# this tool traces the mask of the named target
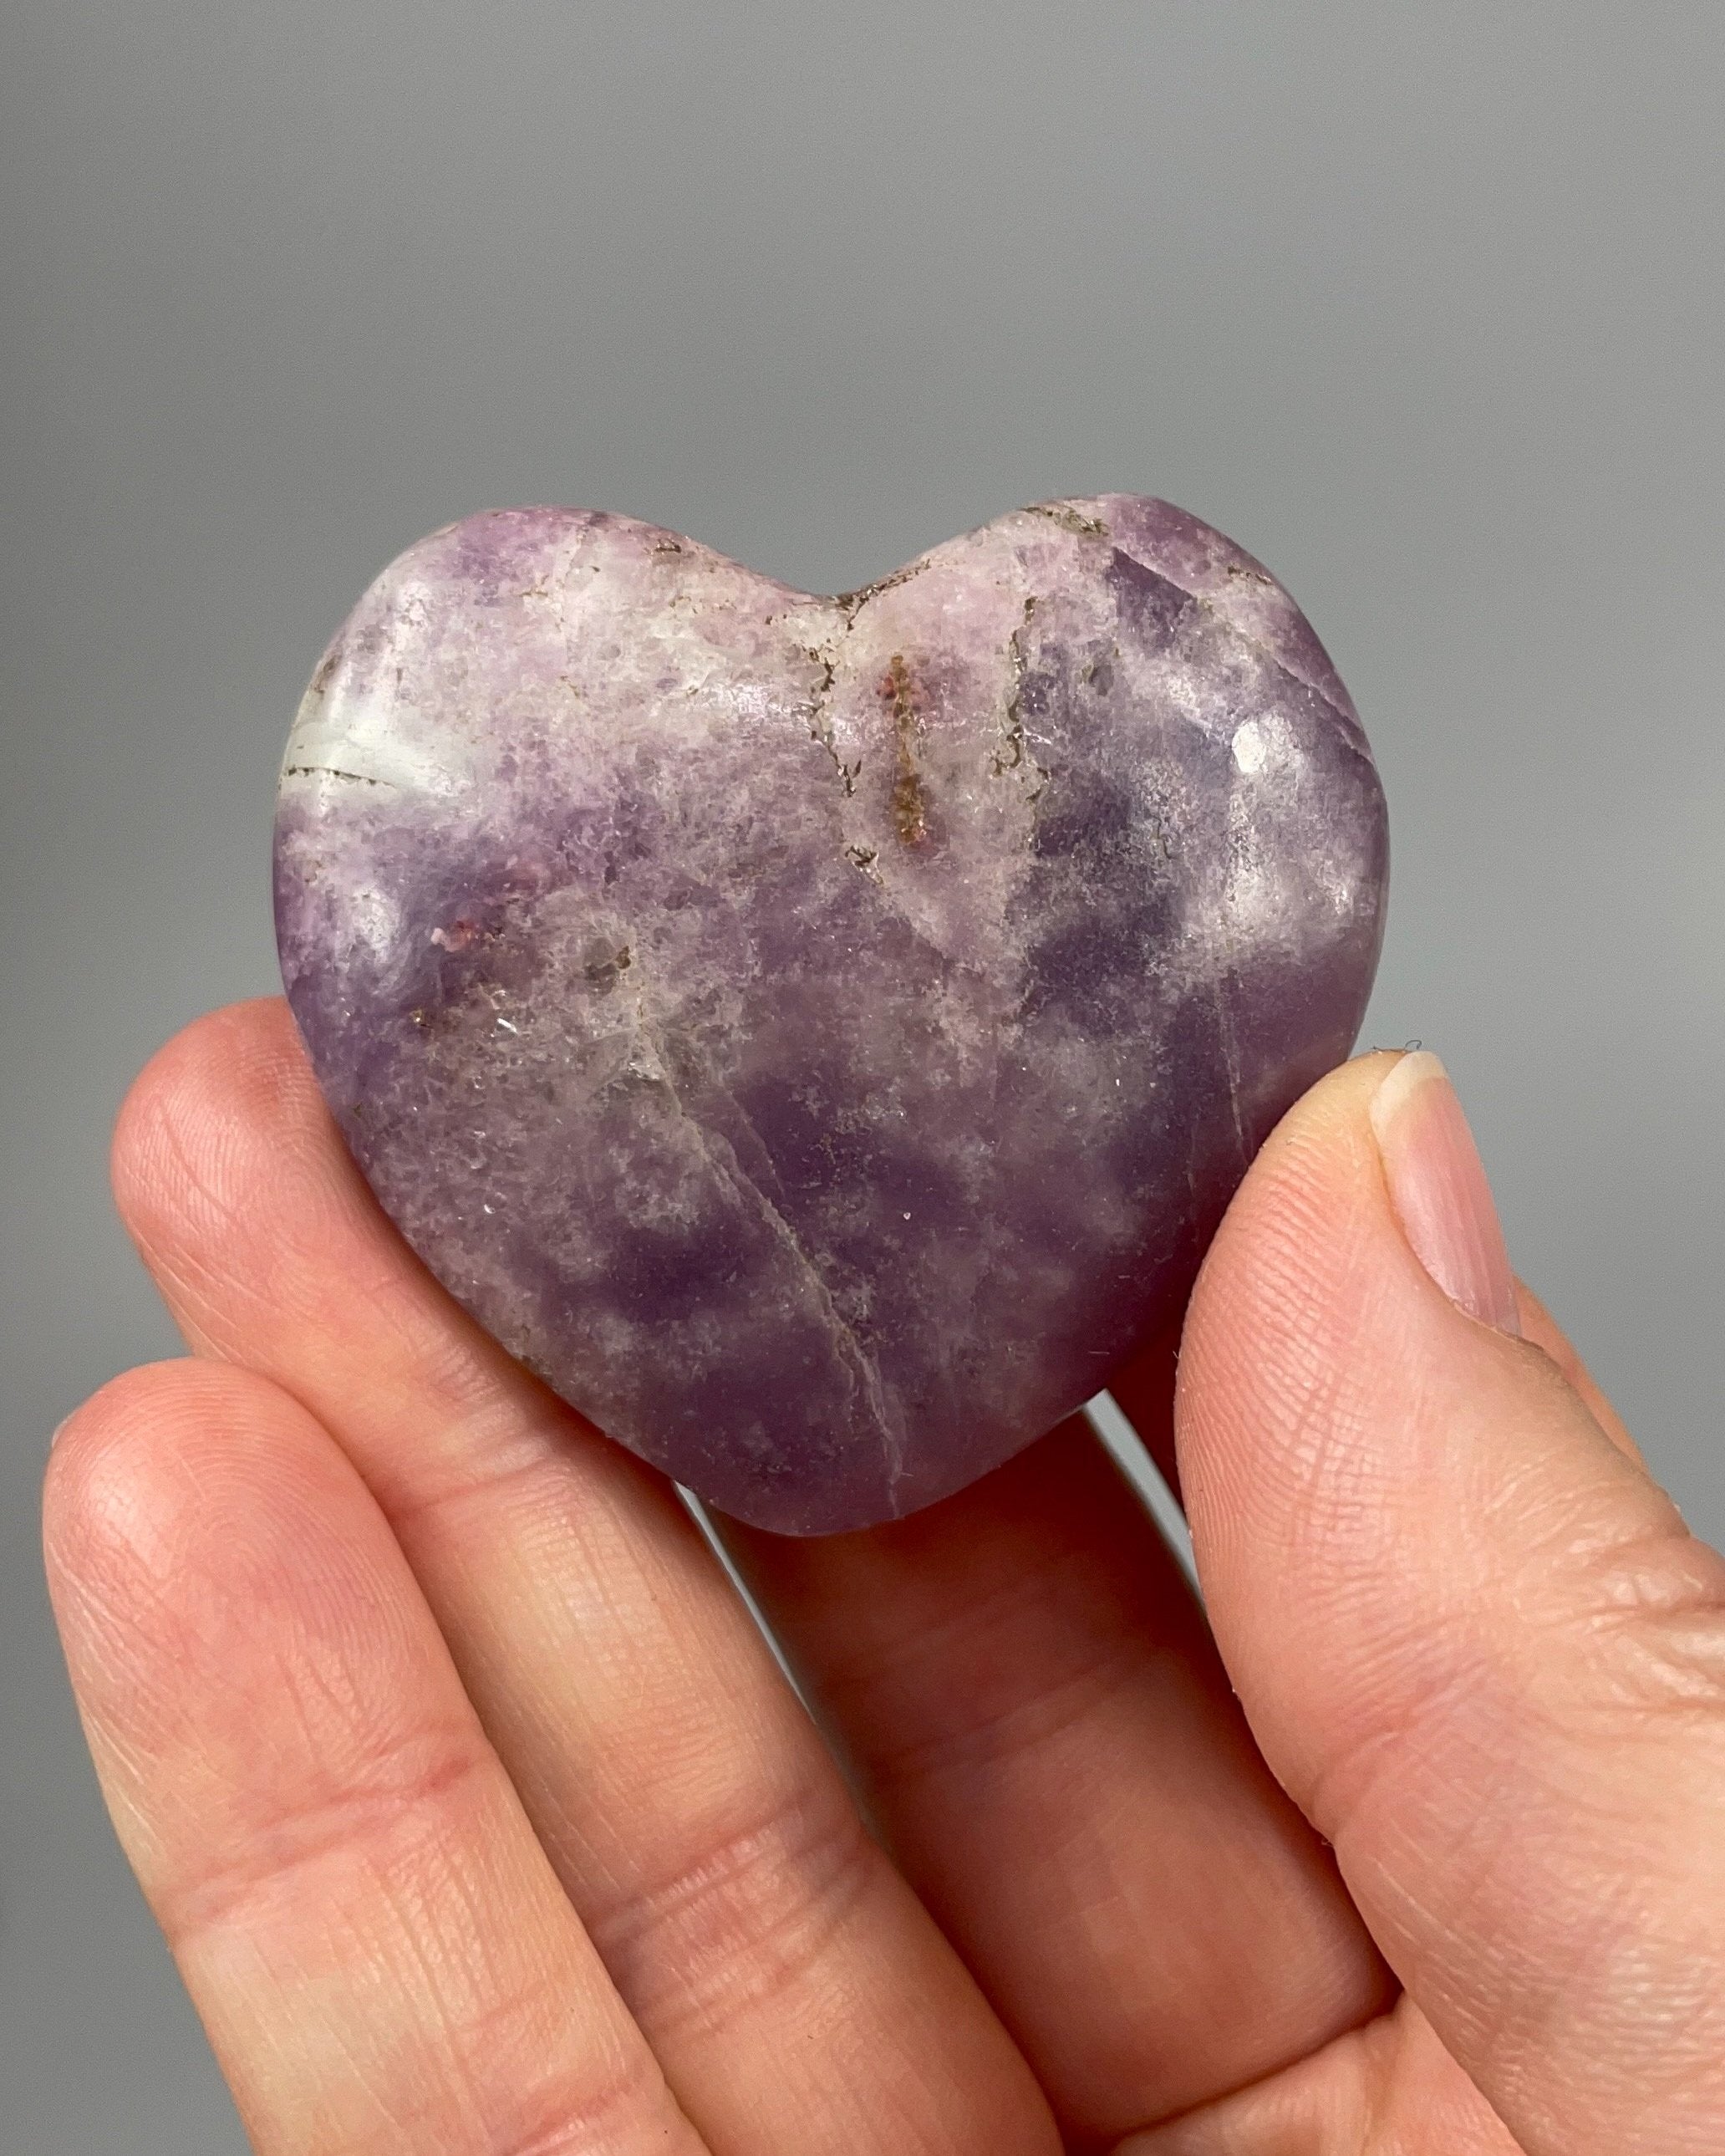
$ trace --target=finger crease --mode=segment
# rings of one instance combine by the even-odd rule
[[[1089,1643],[1067,1666],[1045,1675],[1016,1680],[1006,1694],[988,1700],[986,1686],[975,1687],[975,1703],[965,1711],[956,1696],[942,1701],[942,1719],[922,1733],[871,1744],[868,1758],[872,1775],[880,1783],[915,1784],[956,1768],[996,1765],[1008,1755],[1026,1755],[1052,1743],[1147,1671],[1143,1640],[1124,1632]],[[999,1665],[1011,1666],[1011,1656],[1001,1656]]]
[[[797,1984],[818,1964],[869,1885],[883,1873],[884,1860],[837,1788],[832,1792],[798,1790],[742,1827],[703,1841],[699,1855],[652,1884],[637,1886],[607,1907],[581,1907],[591,1935],[625,1996],[638,2007],[644,1995],[660,1994],[655,2003],[707,2019],[720,2002],[727,2012],[759,2005]]]
[[[453,1735],[421,1732],[395,1744],[367,1764],[361,1779],[321,1799],[302,1803],[251,1832],[244,1845],[223,1858],[204,1855],[197,1877],[160,1895],[164,1930],[177,1948],[236,1923],[287,1888],[297,1891],[305,1875],[327,1864],[371,1861],[394,1843],[410,1848],[431,1833],[447,1834],[447,1815],[466,1789],[479,1788],[493,1766],[489,1756],[466,1730]]]

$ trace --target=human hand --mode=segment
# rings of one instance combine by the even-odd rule
[[[323,1111],[281,1006],[218,1013],[165,1049],[134,1091],[115,1146],[120,1206],[194,1353],[109,1385],[59,1435],[46,1491],[49,1570],[74,1686],[114,1819],[264,2156],[1051,2156],[1062,2148],[1155,2156],[1681,2156],[1725,2146],[1725,1561],[1692,1539],[1538,1302],[1515,1292],[1458,1111],[1428,1059],[1363,1058],[1322,1082],[1272,1137],[1236,1198],[1192,1300],[1175,1388],[1165,1352],[1122,1380],[1123,1402],[1171,1471],[1174,1435],[1214,1636],[1117,1471],[1076,1418],[971,1490],[893,1527],[812,1543],[726,1530],[833,1747],[823,1744],[668,1483],[587,1429],[461,1316],[384,1222]]]

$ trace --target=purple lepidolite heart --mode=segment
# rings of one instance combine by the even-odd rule
[[[612,1435],[744,1520],[797,1534],[850,1528],[910,1512],[981,1475],[1094,1393],[1133,1347],[1175,1316],[1206,1240],[1258,1142],[1294,1096],[1351,1047],[1379,946],[1387,856],[1383,796],[1354,709],[1312,629],[1280,586],[1231,542],[1160,501],[1107,495],[1010,513],[857,593],[808,597],[670,533],[616,516],[538,507],[475,515],[412,547],[372,586],[324,655],[294,723],[281,782],[275,861],[279,946],[290,1004],[340,1129],[380,1199],[436,1276],[499,1339]]]

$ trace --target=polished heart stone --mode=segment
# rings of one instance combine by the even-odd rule
[[[1159,501],[1108,495],[1017,511],[843,597],[806,596],[669,532],[610,514],[535,507],[473,516],[414,545],[376,581],[328,648],[294,721],[279,790],[275,898],[285,986],[313,1064],[353,1155],[411,1245],[490,1332],[606,1431],[733,1515],[796,1534],[850,1528],[914,1511],[988,1471],[1094,1393],[1137,1343],[1175,1316],[1210,1234],[1256,1147],[1292,1098],[1351,1047],[1379,946],[1387,847],[1381,789],[1354,707],[1309,625],[1267,572],[1217,532]]]

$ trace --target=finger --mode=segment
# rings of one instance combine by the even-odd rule
[[[1725,1775],[1725,1562],[1690,1537],[1670,1502],[1606,1434],[1549,1356],[1517,1336],[1508,1269],[1477,1156],[1435,1058],[1365,1058],[1325,1081],[1288,1116],[1254,1166],[1213,1248],[1195,1296],[1183,1346],[1177,1414],[1186,1494],[1207,1601],[1223,1651],[1269,1763],[1336,1849],[1344,1875],[1393,1968],[1529,2155],[1697,2152],[1725,2145],[1725,1855],[1717,1799]]]
[[[1526,2156],[1440,2043],[1416,2006],[1405,1994],[1392,2011],[1363,2026],[1289,2070],[1118,2145],[1110,2156],[1293,2156],[1293,2152],[1334,2152],[1339,2156]]]
[[[361,2156],[404,2149],[694,2156],[699,2145],[565,1897],[474,1716],[396,1543],[352,1470],[305,1412],[260,1379],[186,1363],[133,1373],[82,1409],[54,1449],[46,1496],[46,1543],[53,1595],[79,1702],[115,1825],[207,2028],[260,2156]]]
[[[982,1979],[1074,2138],[1100,2144],[1260,2077],[1378,2011],[1386,1996],[1384,1975],[1318,1841],[1271,1779],[1244,1728],[1191,1592],[1118,1471],[1077,1419],[969,1491],[911,1518],[860,1534],[797,1542],[724,1523],[724,1532],[903,1866]]]
[[[876,2151],[1047,2156],[1054,2129],[1025,2065],[956,1955],[862,1825],[839,1773],[666,1481],[590,1431],[467,1321],[412,1258],[372,1203],[324,1111],[282,1006],[269,1003],[218,1014],[171,1043],[138,1083],[115,1141],[116,1187],[127,1221],[192,1344],[263,1372],[298,1394],[326,1423],[376,1492],[440,1622],[468,1686],[567,1891],[688,2112],[716,2151],[870,2156]]]

